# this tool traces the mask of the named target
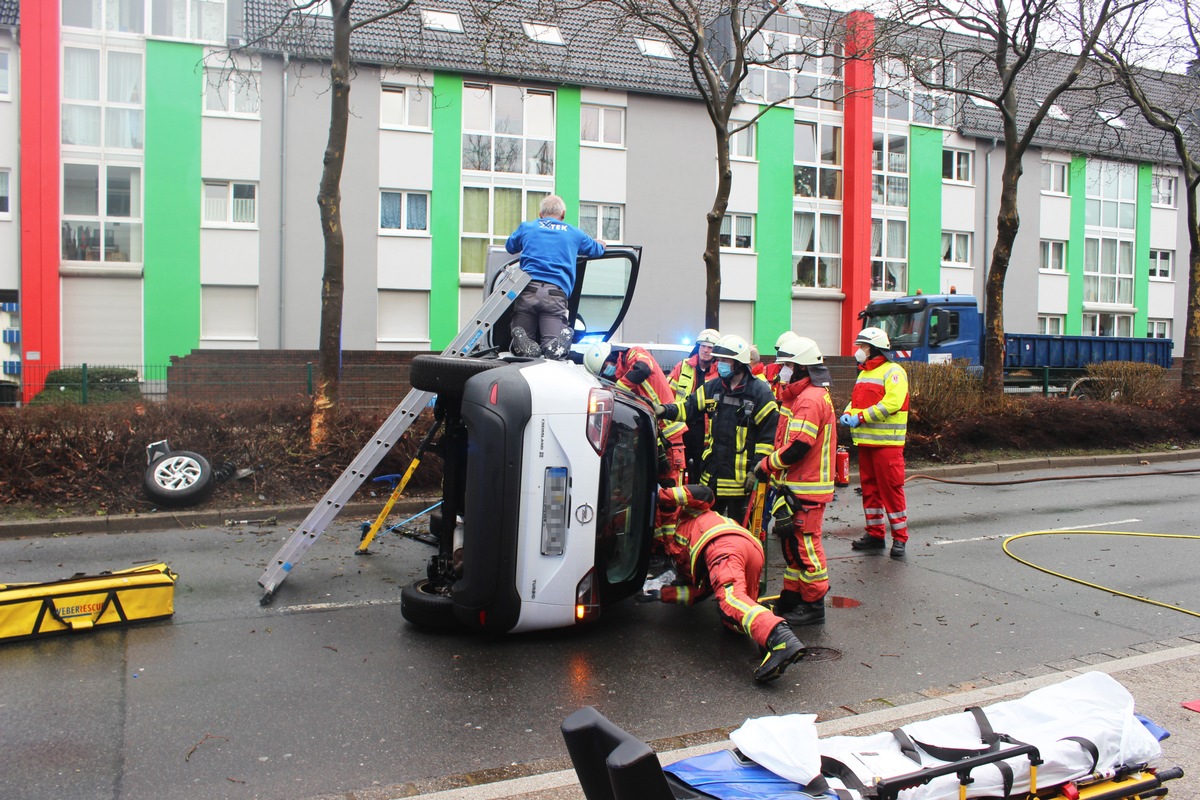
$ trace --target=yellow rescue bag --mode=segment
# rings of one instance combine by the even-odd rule
[[[12,641],[108,626],[165,619],[173,615],[174,584],[178,576],[164,562],[94,575],[79,574],[70,578],[42,583],[0,584],[0,641]]]

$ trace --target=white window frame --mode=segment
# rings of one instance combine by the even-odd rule
[[[1131,337],[1133,333],[1133,314],[1108,311],[1091,311],[1083,313],[1082,330],[1082,336]],[[1107,321],[1112,325],[1110,333],[1102,333],[1100,326],[1102,321]]]
[[[518,175],[515,183],[508,182],[489,184],[473,182],[465,183],[461,188],[461,199],[463,211],[460,215],[460,275],[472,280],[481,277],[486,267],[486,246],[484,250],[485,255],[478,271],[462,271],[462,260],[466,258],[466,248],[461,245],[468,240],[481,241],[489,245],[503,246],[521,221],[537,217],[541,199],[553,193],[553,184],[548,182],[532,182],[522,183]],[[520,217],[516,225],[497,228],[495,194],[497,190],[516,191],[521,192]],[[488,218],[486,231],[469,231],[464,228],[467,223],[466,202],[465,196],[468,191],[487,191]],[[537,198],[537,202],[532,202],[531,194]]]
[[[237,68],[205,67],[205,89],[203,103],[203,112],[205,116],[251,119],[261,119],[261,74],[259,70],[247,68]],[[253,97],[253,109],[249,110],[238,108],[247,97]],[[214,108],[209,104],[214,92],[221,102],[219,107]],[[249,90],[248,95],[242,91],[243,87]]]
[[[586,103],[581,105],[581,144],[585,146],[615,149],[625,149],[625,108],[617,106],[608,106]],[[583,122],[585,116],[590,116],[594,114],[595,118],[595,138],[589,138],[587,129]],[[608,141],[609,137],[613,134],[615,128],[617,141]]]
[[[228,23],[228,9],[226,0],[174,0],[182,4],[185,9],[185,34],[181,36],[170,33],[154,33],[154,5],[150,3],[146,17],[146,23],[147,35],[152,38],[178,40],[211,42],[225,46]],[[210,39],[204,39],[200,37],[200,31],[192,29],[197,27],[200,10],[207,6],[217,6],[221,6],[219,17],[221,21],[220,31]]]
[[[908,209],[910,194],[909,166],[910,162],[910,139],[907,133],[885,129],[873,131],[872,168],[872,205]],[[903,140],[903,153],[895,153],[896,140]],[[876,149],[874,144],[880,144],[880,148]]]
[[[796,129],[801,126],[812,127],[814,148],[813,160],[803,160],[794,150],[794,163],[793,186],[794,197],[815,200],[842,200],[844,195],[844,137],[842,125],[825,121],[796,120],[793,127],[794,141]],[[801,183],[798,179],[803,171],[811,171],[813,178],[812,194],[800,193]],[[834,190],[830,195],[825,193],[827,176],[833,180]]]
[[[1175,250],[1151,249],[1149,253],[1149,280],[1169,282],[1174,280],[1174,262]]]
[[[551,90],[531,88],[512,84],[492,83],[464,83],[464,92],[487,92],[489,108],[488,130],[470,127],[466,118],[469,112],[468,104],[464,102],[464,115],[462,132],[463,142],[463,159],[462,168],[464,173],[484,173],[507,177],[511,180],[523,175],[553,181],[557,160],[556,128],[558,109],[557,94]],[[498,130],[496,115],[497,89],[515,89],[521,93],[522,103],[522,131],[519,135]],[[527,114],[526,99],[534,96],[549,98],[551,113],[548,129],[548,137],[531,135],[528,131],[530,118]],[[496,142],[498,138],[520,140],[520,171],[495,171]],[[469,149],[466,145],[468,137],[488,138],[489,169],[481,169],[467,165],[466,156]],[[536,156],[529,157],[530,147],[537,143],[550,146],[550,172],[529,171],[531,160],[539,164],[543,160]]]
[[[1070,116],[1060,105],[1052,103],[1047,111],[1047,118],[1058,121],[1070,122],[1071,118]]]
[[[202,209],[201,228],[258,229],[259,194],[258,183],[251,181],[213,179],[204,179],[202,183],[202,196],[201,201]],[[248,187],[253,190],[253,219],[249,221],[233,221],[235,204],[238,200],[234,198],[235,187]],[[210,218],[208,200],[209,188],[225,187],[224,201],[225,217],[219,220]]]
[[[973,160],[974,151],[952,148],[943,148],[943,161],[942,176],[943,182],[961,185],[973,185],[974,181]],[[965,173],[965,178],[961,176]]]
[[[1159,207],[1176,208],[1178,180],[1176,176],[1157,172],[1152,176],[1151,197],[1151,205]]]
[[[747,127],[730,134],[729,142],[730,158],[736,161],[757,162],[756,131],[758,125],[752,124]],[[730,121],[730,127],[736,127],[744,123],[740,121]],[[750,152],[741,152],[746,150]]]
[[[119,0],[115,3],[111,0],[102,0],[98,2],[94,0],[82,0],[81,5],[90,5],[93,11],[98,12],[98,18],[94,19],[94,24],[90,26],[78,26],[68,25],[64,22],[63,27],[68,29],[98,31],[106,34],[131,35],[140,35],[145,33],[149,15],[146,0]],[[121,5],[130,11],[141,9],[142,14],[140,28],[122,29],[120,23]],[[112,10],[118,11],[115,15],[109,15]],[[61,4],[63,0],[55,0]]]
[[[835,45],[827,55],[809,56],[804,52],[824,52],[830,45],[808,37],[779,31],[764,31],[754,35],[750,45],[759,61],[770,61],[772,66],[760,63],[749,67],[749,72],[742,86],[747,98],[766,103],[776,103],[785,107],[819,109],[829,111],[842,111],[843,79],[843,58],[839,47]]]
[[[98,229],[100,240],[98,259],[70,259],[66,256],[64,243],[60,241],[60,256],[64,265],[89,268],[120,268],[140,271],[143,262],[130,260],[125,261],[106,258],[108,254],[105,231],[108,224],[119,225],[138,226],[138,241],[131,244],[131,248],[140,251],[144,260],[145,177],[143,164],[91,158],[64,158],[60,163],[60,174],[59,178],[61,222],[65,225],[73,223],[94,223]],[[71,214],[66,212],[67,193],[65,183],[67,166],[95,166],[97,170],[97,215]],[[109,168],[120,168],[136,170],[138,177],[138,214],[126,216],[108,214],[108,178]]]
[[[675,60],[675,56],[668,42],[659,39],[643,37],[634,37],[634,41],[640,53],[644,56],[655,59],[664,60]]]
[[[146,60],[144,51],[112,47],[103,48],[77,42],[64,42],[60,51],[62,67],[60,98],[62,109],[69,106],[98,109],[98,130],[99,142],[83,144],[63,141],[65,134],[62,124],[67,115],[62,115],[59,134],[61,147],[68,150],[105,151],[124,153],[140,153],[144,151],[146,122],[145,105],[146,83]],[[66,85],[68,77],[66,67],[66,54],[68,50],[96,53],[97,68],[96,99],[66,98]],[[109,74],[109,61],[114,54],[125,56],[136,56],[140,62],[139,88],[140,92],[139,102],[126,102],[110,100],[108,96],[110,87]],[[135,112],[140,118],[140,131],[133,147],[123,147],[107,143],[109,116],[115,112]]]
[[[379,204],[379,236],[430,237],[431,233],[430,193],[426,191],[417,191],[398,189],[381,189]],[[399,195],[401,199],[399,215],[399,227],[385,227],[383,217],[384,195]],[[414,197],[420,197],[424,200],[425,213],[424,228],[408,227],[410,204]]]
[[[1064,334],[1065,328],[1065,317],[1062,315],[1038,315],[1037,320],[1037,332],[1041,335],[1047,335],[1060,336]]]
[[[531,41],[558,46],[564,46],[565,44],[560,28],[552,23],[522,21],[522,26],[524,33]]]
[[[1124,129],[1129,128],[1127,124],[1121,117],[1119,112],[1101,109],[1096,111],[1096,114],[1107,126],[1118,129]]]
[[[793,256],[793,288],[807,290],[837,290],[841,288],[842,262],[842,215],[836,210],[823,210],[815,208],[796,208],[793,212],[792,252]],[[797,241],[799,224],[797,218],[801,215],[812,215],[811,247],[801,248],[801,243]],[[827,237],[823,234],[826,218],[837,219],[837,233]],[[810,261],[802,267],[812,270],[812,281],[803,283],[800,279],[802,266],[804,261]],[[830,271],[836,271],[837,279],[822,280],[822,273],[828,275]],[[830,237],[834,241],[825,241]]]
[[[1069,196],[1069,163],[1060,161],[1044,160],[1041,166],[1041,193],[1059,196]]]
[[[950,91],[927,88],[913,76],[902,61],[892,58],[882,58],[875,61],[873,104],[872,114],[875,119],[886,120],[946,128],[954,127],[957,103],[955,95]],[[951,86],[957,85],[955,67],[951,64],[943,64],[940,74],[932,75],[928,82]]]
[[[1041,239],[1039,246],[1040,257],[1039,268],[1041,272],[1060,274],[1067,272],[1067,242],[1062,240]]]
[[[381,86],[380,121],[380,128],[391,130],[410,130],[431,132],[432,104],[433,96],[431,91],[426,87],[384,82]],[[384,102],[384,97],[390,94],[402,94],[403,120],[399,122],[388,120],[384,118],[385,109],[388,104]],[[413,123],[413,108],[416,103],[426,103],[426,118],[424,123]]]
[[[602,240],[609,244],[622,242],[624,234],[624,205],[620,204],[582,201],[579,207],[579,227],[593,238]],[[611,214],[614,210],[616,214],[617,228],[615,235],[610,234],[604,224],[612,219]]]
[[[1137,169],[1133,165],[1110,161],[1095,160],[1088,163],[1086,185],[1085,226],[1089,229],[1107,232],[1119,232],[1123,236],[1132,237],[1136,227]]]
[[[7,49],[0,49],[0,61],[3,65],[3,73],[4,79],[0,84],[0,101],[9,102],[12,100],[11,88],[12,74],[11,68],[12,64],[11,52]]]
[[[2,201],[4,208],[0,210],[0,220],[12,220],[12,199],[13,201],[12,170],[9,168],[0,168],[0,201]]]
[[[942,265],[951,267],[964,268],[971,268],[972,236],[971,232],[951,231],[943,230],[942,235]],[[949,253],[947,253],[947,245],[949,245]]]
[[[423,29],[430,31],[453,33],[464,33],[462,18],[458,12],[421,8],[420,15]]]
[[[1097,236],[1089,234],[1085,239],[1084,270],[1084,303],[1111,306],[1132,307],[1135,295],[1134,265],[1135,259],[1133,240],[1106,236]],[[1105,263],[1108,259],[1106,251],[1111,251],[1111,267]],[[1121,299],[1123,288],[1127,294],[1127,301]]]
[[[873,215],[872,220],[871,262],[872,268],[872,292],[884,294],[907,294],[908,258],[907,250],[909,230],[907,217]],[[888,267],[897,264],[902,265],[901,279],[896,279],[896,284],[889,289],[886,278],[892,274]],[[888,233],[897,226],[902,226],[902,234],[899,238],[900,247],[896,248],[891,247],[892,240]],[[879,237],[877,249],[876,234],[878,229]],[[896,250],[902,251],[899,255]]]
[[[727,252],[742,252],[751,253],[755,252],[755,233],[756,215],[748,213],[727,213],[722,220],[719,236],[720,250]],[[738,233],[742,223],[748,224],[750,234],[746,235]],[[744,243],[739,244],[739,240],[746,239]]]
[[[1147,322],[1147,338],[1168,339],[1172,339],[1172,335],[1173,319],[1158,319],[1150,318]]]

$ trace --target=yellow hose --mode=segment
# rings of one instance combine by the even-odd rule
[[[1004,540],[1003,549],[1006,555],[1027,566],[1058,578],[1107,592],[1112,594],[1198,617],[1200,613],[1192,610],[1103,586],[1064,574],[1033,563],[1014,554],[1009,548],[1010,543],[1027,537],[1047,535],[1071,536],[1080,535],[1134,536],[1156,538],[1189,539],[1195,540],[1200,539],[1200,535],[1172,534],[1093,530],[1056,530],[1054,531],[1032,531],[1011,536]]]

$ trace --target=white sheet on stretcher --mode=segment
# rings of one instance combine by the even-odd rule
[[[1158,742],[1134,716],[1134,699],[1120,683],[1105,673],[1090,672],[1032,692],[1022,698],[993,704],[983,709],[993,731],[1037,747],[1044,762],[1037,770],[1038,788],[1050,787],[1092,773],[1092,755],[1077,743],[1063,737],[1082,737],[1094,743],[1100,756],[1094,770],[1103,771],[1118,766],[1145,763],[1161,754]],[[920,766],[904,755],[896,738],[890,732],[858,737],[838,736],[816,740],[814,719],[810,714],[750,719],[731,734],[731,740],[745,756],[783,777],[805,786],[819,773],[820,755],[827,755],[849,766],[867,787],[878,777],[891,777],[945,764],[922,751]],[[980,748],[980,729],[971,713],[957,713],[902,726],[911,739],[939,747]],[[900,793],[901,800],[953,800],[958,797],[959,782],[954,774],[933,779],[929,784]],[[972,771],[967,797],[1003,795],[1003,778],[999,768],[987,764]],[[1030,762],[1024,755],[1005,760],[1014,773],[1012,792],[1029,790]],[[811,742],[815,740],[818,748],[814,753]]]

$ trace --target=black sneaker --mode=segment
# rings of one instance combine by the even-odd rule
[[[890,551],[890,557],[894,559],[901,559],[905,557],[906,553],[906,546],[905,542],[893,541]]]
[[[539,344],[531,339],[523,327],[515,327],[511,331],[512,339],[510,350],[513,355],[518,357],[535,358],[542,356],[542,350]]]
[[[804,601],[792,611],[776,612],[790,627],[796,627],[825,624],[825,605],[823,599],[809,603]]]
[[[572,330],[568,328],[563,328],[559,335],[545,345],[543,349],[543,353],[546,358],[556,360],[565,360],[568,356],[569,351],[573,336]]]
[[[860,551],[882,551],[886,546],[886,542],[884,538],[871,536],[870,534],[866,534],[851,543],[852,549]]]
[[[788,666],[803,656],[807,652],[805,647],[786,624],[781,621],[771,632],[766,644],[765,653],[761,662],[754,672],[754,679],[758,682],[769,682],[781,676]]]

